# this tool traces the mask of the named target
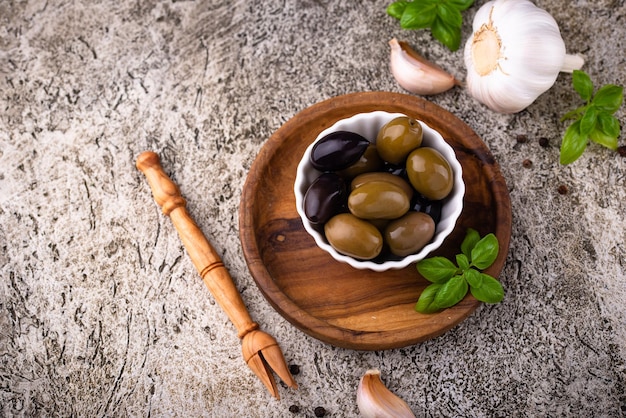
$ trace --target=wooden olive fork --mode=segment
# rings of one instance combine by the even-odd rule
[[[152,191],[154,199],[161,208],[163,213],[170,217],[195,267],[215,299],[226,313],[238,332],[238,336],[242,341],[242,353],[247,364],[260,379],[274,397],[280,398],[272,370],[290,387],[297,388],[297,384],[289,370],[282,352],[276,340],[270,335],[260,330],[258,323],[253,321],[229,273],[215,250],[186,210],[186,201],[182,196],[178,187],[167,175],[161,166],[159,157],[155,152],[147,151],[138,156],[136,166],[145,176]]]

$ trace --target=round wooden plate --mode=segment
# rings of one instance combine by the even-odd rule
[[[509,246],[512,217],[508,191],[498,165],[482,140],[466,124],[444,109],[419,97],[387,92],[363,92],[336,97],[316,104],[300,112],[276,131],[262,148],[252,166],[245,183],[239,210],[240,237],[246,262],[257,285],[270,304],[291,323],[306,333],[324,342],[341,347],[362,350],[379,350],[408,346],[440,335],[455,326],[471,314],[480,303],[469,294],[460,303],[437,314],[422,314],[415,311],[414,306],[422,291],[429,283],[419,275],[414,265],[403,269],[380,272],[356,269],[334,260],[329,254],[317,247],[313,239],[305,230],[296,209],[293,188],[297,166],[306,148],[320,132],[339,120],[358,113],[379,110],[402,113],[419,119],[440,132],[446,141],[452,145],[463,168],[463,176],[466,186],[463,211],[453,232],[433,255],[441,255],[452,258],[458,253],[467,228],[474,228],[482,235],[493,232],[499,240],[500,252],[496,261],[486,272],[495,277],[499,276],[504,266]]]

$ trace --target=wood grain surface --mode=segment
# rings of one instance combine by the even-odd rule
[[[240,205],[240,235],[247,264],[258,287],[274,308],[291,323],[308,334],[332,345],[361,350],[379,350],[407,346],[438,336],[458,324],[474,311],[479,304],[469,293],[461,303],[440,313],[427,315],[416,312],[414,306],[421,292],[429,283],[417,273],[415,266],[380,273],[367,270],[358,270],[337,261],[318,247],[304,228],[296,210],[293,189],[297,166],[306,148],[320,132],[339,120],[359,113],[380,110],[403,113],[421,120],[438,131],[453,148],[463,168],[463,177],[466,187],[463,211],[453,232],[433,255],[455,256],[468,228],[475,228],[482,235],[492,232],[498,237],[501,249],[496,261],[486,272],[498,278],[505,262],[511,233],[511,207],[507,188],[498,165],[484,143],[469,126],[447,111],[421,98],[397,93],[367,92],[344,95],[321,102],[302,111],[276,131],[262,148],[247,177]]]

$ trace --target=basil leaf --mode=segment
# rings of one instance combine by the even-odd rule
[[[618,141],[617,136],[608,135],[603,132],[599,129],[596,129],[590,133],[589,138],[594,142],[605,147],[615,151],[618,147]]]
[[[432,36],[452,51],[459,49],[461,41],[462,11],[467,9],[473,4],[473,0],[398,0],[390,4],[387,8],[387,14],[400,20],[400,26],[404,29],[423,29],[430,28]]]
[[[461,245],[462,253],[456,255],[456,261],[459,267],[445,257],[439,256],[429,258],[418,262],[417,267],[418,272],[428,280],[432,282],[422,293],[415,306],[416,311],[424,313],[430,313],[456,305],[462,300],[470,289],[477,294],[479,299],[491,303],[499,298],[503,298],[503,291],[498,281],[474,268],[484,269],[494,264],[499,252],[499,244],[496,236],[492,232],[481,238],[476,230],[468,228],[464,239]],[[489,288],[482,289],[487,279]]]
[[[580,134],[580,121],[576,121],[570,125],[566,131],[561,144],[560,153],[560,163],[564,165],[572,163],[579,158],[587,147],[587,137]]]
[[[424,289],[421,294],[415,306],[415,310],[421,313],[432,313],[436,312],[441,309],[433,304],[434,299],[442,285],[440,284],[431,284]]]
[[[431,29],[432,35],[450,50],[455,51],[459,49],[461,40],[461,27],[454,27],[447,24],[437,17],[432,24]]]
[[[619,120],[614,116],[608,113],[604,112],[599,112],[598,116],[598,120],[600,128],[604,134],[617,138],[620,134],[620,129],[621,131]]]
[[[473,288],[477,289],[481,287],[483,283],[483,277],[480,272],[474,269],[468,269],[468,270],[464,272],[464,275],[465,279],[471,288]]]
[[[560,120],[562,122],[569,119],[579,119],[581,116],[585,111],[587,107],[586,105],[573,110],[566,113]]]
[[[463,254],[467,256],[471,262],[471,251],[480,240],[480,236],[478,232],[472,228],[468,228],[466,235],[461,245],[461,250]]]
[[[437,13],[442,22],[452,27],[456,27],[460,28],[462,25],[462,16],[460,11],[453,5],[445,3],[441,3],[437,5]]]
[[[609,84],[600,88],[594,97],[592,102],[597,109],[612,113],[616,112],[621,106],[623,99],[623,87],[614,85],[613,84]]]
[[[458,272],[458,268],[449,260],[444,257],[433,257],[422,260],[417,263],[417,270],[424,278],[433,283],[442,283],[450,279]]]
[[[456,255],[456,260],[458,265],[460,269],[464,271],[470,268],[470,264],[468,258],[465,254],[460,254]]]
[[[455,305],[462,300],[467,293],[468,289],[468,284],[463,276],[457,275],[449,280],[440,287],[433,301],[434,305],[440,308],[447,308]]]
[[[400,20],[409,2],[400,0],[401,1],[396,1],[392,3],[387,7],[386,11],[388,15],[397,19]]]
[[[498,256],[499,248],[498,240],[492,232],[481,239],[474,247],[471,252],[471,256],[472,264],[478,268],[483,270],[492,265]]]
[[[588,74],[583,71],[578,70],[574,70],[572,74],[572,83],[574,88],[578,93],[583,100],[587,102],[591,100],[593,93],[593,84]]]
[[[590,132],[594,130],[596,126],[598,113],[597,109],[593,106],[589,106],[580,121],[580,135],[584,136],[588,136]]]
[[[455,6],[459,11],[463,11],[469,8],[474,2],[474,0],[449,0],[449,3]]]
[[[408,3],[400,20],[400,24],[403,29],[422,29],[430,27],[433,23],[437,15],[437,9],[436,4],[422,4],[416,1]]]
[[[494,278],[488,275],[483,273],[479,273],[482,277],[482,285],[478,288],[471,287],[470,290],[471,294],[478,300],[485,303],[498,303],[502,301],[504,296],[504,291],[501,283]]]

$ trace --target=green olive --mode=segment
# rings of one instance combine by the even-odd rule
[[[353,190],[348,197],[348,207],[351,213],[356,216],[363,219],[394,219],[403,215],[408,211],[410,204],[410,199],[402,188],[392,183],[385,181],[370,181]]]
[[[384,240],[393,254],[403,257],[412,254],[416,254],[427,244],[432,240],[435,230],[435,224],[432,218],[428,215],[424,213],[411,211],[402,217],[392,221],[387,225],[384,235]]]
[[[433,148],[425,147],[421,147],[411,152],[407,158],[406,164],[407,174],[410,182],[415,189],[425,197],[432,200],[440,200],[444,198],[449,194],[453,187],[454,182],[452,169],[447,161],[440,152]]]
[[[355,163],[348,167],[336,173],[345,178],[352,178],[364,173],[377,171],[382,168],[383,163],[378,153],[376,145],[372,143],[366,149],[362,156]]]
[[[383,246],[383,240],[382,235],[378,229],[367,221],[360,219],[349,213],[344,213],[333,216],[325,225],[324,228],[325,235],[330,245],[337,251],[342,254],[356,258],[365,260],[372,259],[379,255]]]
[[[421,145],[423,137],[423,132],[421,124],[415,119],[407,117],[399,117],[392,120],[386,124],[379,130],[376,141],[378,152],[383,160],[393,164],[400,164],[404,162],[409,153]]]
[[[390,220],[388,219],[369,219],[366,221],[370,223],[374,226],[382,233],[383,233],[387,225],[389,224]]]
[[[380,171],[382,172],[370,172],[361,174],[353,179],[351,183],[351,190],[355,189],[370,181],[386,181],[396,185],[403,189],[409,198],[410,199],[412,198],[414,191],[413,187],[405,180],[401,177],[390,173]]]

